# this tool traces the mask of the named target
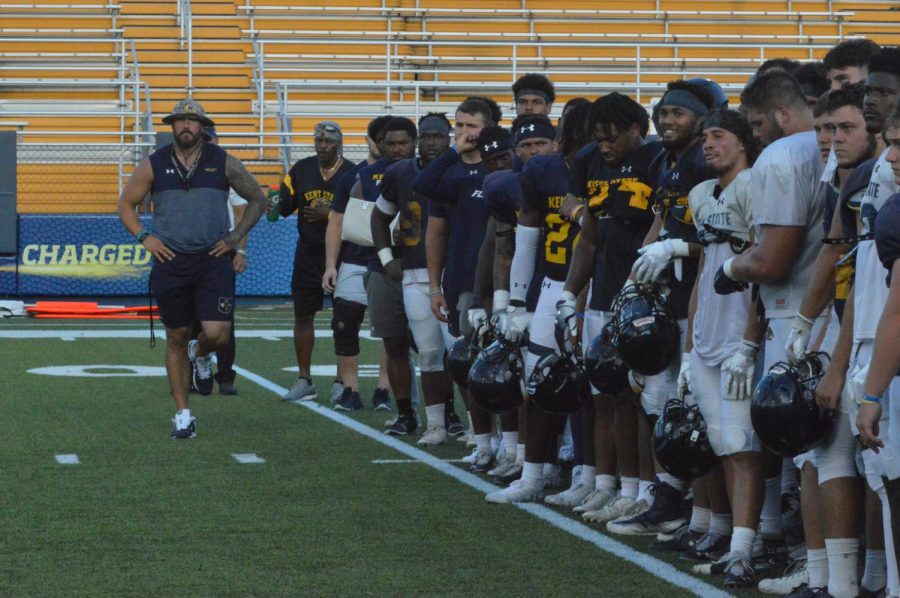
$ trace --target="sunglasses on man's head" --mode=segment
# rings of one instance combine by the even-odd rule
[[[318,132],[336,133],[341,131],[335,125],[325,125],[317,125],[316,130]]]

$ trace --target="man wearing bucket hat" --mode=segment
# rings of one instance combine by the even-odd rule
[[[239,243],[256,223],[266,207],[265,195],[254,177],[239,160],[214,144],[205,142],[202,134],[203,128],[215,126],[198,101],[187,98],[178,102],[162,122],[171,125],[175,142],[159,149],[137,166],[119,200],[117,212],[125,227],[154,257],[151,273],[151,290],[159,305],[160,317],[166,328],[166,366],[170,389],[177,407],[172,437],[181,439],[194,437],[196,426],[188,406],[189,373],[185,353],[192,360],[194,384],[210,386],[212,353],[229,341],[234,300],[234,275],[233,256]],[[228,199],[229,187],[249,202],[242,219],[229,232]],[[149,193],[153,206],[151,231],[144,228],[135,210]],[[197,340],[190,342],[191,325],[195,318],[200,320],[203,331]]]

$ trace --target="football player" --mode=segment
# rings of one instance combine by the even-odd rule
[[[512,88],[515,103],[516,115],[521,116],[528,114],[550,115],[556,97],[553,83],[544,75],[533,73],[529,73],[517,79]]]

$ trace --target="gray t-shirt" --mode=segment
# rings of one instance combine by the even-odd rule
[[[752,220],[757,239],[760,239],[760,227],[764,225],[792,227],[803,227],[806,231],[805,240],[788,276],[782,280],[771,284],[760,284],[760,296],[769,318],[791,318],[798,310],[811,280],[813,264],[818,254],[824,233],[821,225],[824,209],[825,185],[820,182],[823,166],[814,132],[810,131],[791,135],[778,140],[766,147],[752,168],[751,187],[752,202],[751,206]]]

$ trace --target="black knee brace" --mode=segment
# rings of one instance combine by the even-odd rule
[[[360,353],[359,338],[359,333],[366,310],[366,306],[356,302],[345,300],[341,298],[335,298],[333,304],[333,316],[331,324],[334,335],[335,354],[343,356],[356,356]]]

